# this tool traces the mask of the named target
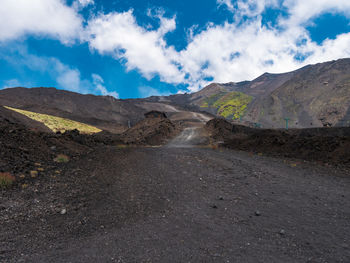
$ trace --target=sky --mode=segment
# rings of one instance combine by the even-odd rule
[[[344,0],[163,0],[0,0],[0,89],[12,87],[52,87],[86,94],[107,95],[122,99],[146,97],[154,95],[165,95],[197,91],[213,82],[223,83],[251,80],[266,72],[279,73],[291,71],[307,65],[343,58],[350,57],[350,0]]]

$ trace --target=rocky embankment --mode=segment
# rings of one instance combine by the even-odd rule
[[[350,144],[350,127],[328,128],[296,129],[285,130],[281,129],[256,129],[233,124],[223,119],[213,119],[206,124],[206,129],[208,130],[213,141],[219,142],[224,146],[232,149],[265,154],[284,157],[295,158],[303,160],[316,161],[327,164],[340,165],[350,165],[350,154],[349,150]]]

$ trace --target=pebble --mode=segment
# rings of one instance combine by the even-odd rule
[[[285,235],[285,230],[283,229],[281,229],[279,233],[281,235]]]
[[[61,210],[60,214],[64,215],[68,212],[67,211],[65,208]]]
[[[220,195],[219,200],[223,200],[225,199],[221,196]]]
[[[38,176],[38,171],[32,170],[34,171],[30,171],[30,174],[32,178],[34,178]]]
[[[56,150],[56,146],[52,146],[49,148],[53,151],[55,151]]]
[[[218,207],[214,204],[213,206],[212,204],[212,208],[217,209]]]
[[[261,215],[260,211],[255,211],[255,215],[257,216],[261,216]]]

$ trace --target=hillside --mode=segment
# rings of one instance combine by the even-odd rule
[[[218,85],[227,91],[213,94],[209,98],[203,97],[199,100],[196,98],[193,103],[210,112],[215,108],[217,114],[227,118],[227,113],[223,114],[222,110],[216,103],[229,93],[233,91],[242,93],[252,97],[250,102],[241,95],[241,99],[235,103],[236,108],[228,105],[232,110],[229,117],[234,119],[241,114],[244,121],[261,124],[265,127],[280,128],[285,126],[285,118],[289,118],[289,123],[290,127],[301,128],[327,126],[348,126],[350,122],[349,114],[350,110],[350,59],[342,59],[340,60],[312,65],[305,67],[294,72],[283,74],[265,74],[253,81],[227,85]],[[218,99],[213,103],[208,105],[204,104],[213,97]],[[245,109],[242,114],[242,109],[239,105],[246,105]]]
[[[43,124],[52,131],[56,133],[57,132],[61,132],[61,133],[72,130],[78,130],[80,133],[85,134],[91,134],[101,132],[101,130],[95,127],[78,122],[63,118],[57,117],[50,115],[37,113],[18,109],[9,107],[8,106],[4,106],[5,108],[21,114],[35,121],[39,122]]]
[[[333,61],[307,66],[292,72],[280,74],[272,74],[266,73],[251,81],[224,84],[214,83],[209,85],[196,93],[161,97],[162,101],[189,108],[193,110],[201,110],[232,120],[240,119],[243,124],[257,125],[268,128],[285,128],[285,118],[289,118],[289,126],[295,128],[301,128],[331,126],[350,126],[350,58]],[[158,97],[152,97],[152,101],[159,101]]]
[[[135,122],[139,121],[144,110],[128,100],[116,100],[114,97],[104,96],[84,95],[72,92],[60,90],[53,88],[12,88],[0,90],[0,105],[4,105],[24,110],[65,118],[95,126],[103,130],[108,130],[112,132],[122,132],[127,126],[128,121]]]
[[[112,97],[106,96],[85,95],[53,88],[26,88],[19,87],[0,90],[0,105],[10,107],[35,113],[59,117],[93,126],[99,129],[108,131],[114,133],[122,133],[128,128],[129,124],[133,126],[144,118],[145,113],[152,110],[159,110],[167,113],[169,118],[178,121],[202,121],[197,119],[196,114],[179,106],[174,107],[168,103],[159,102],[155,102],[145,99],[138,99],[118,100]],[[25,119],[25,124],[32,128],[37,128],[38,123]],[[23,117],[18,115],[13,116],[17,121],[23,123],[24,121]],[[204,116],[205,120],[210,116]],[[42,131],[42,126],[39,125]]]
[[[293,77],[282,85],[268,96],[254,105],[251,109],[251,113],[250,118],[255,121],[259,121],[271,124],[278,122],[277,126],[283,125],[283,118],[287,117],[290,118],[290,123],[292,127],[332,126],[350,126],[350,119],[347,115],[350,109],[350,59],[344,59],[336,61],[324,63],[306,67],[296,72]],[[252,114],[254,112],[260,112],[260,116]]]
[[[213,83],[195,93],[164,96],[154,96],[142,99],[117,99],[107,96],[82,95],[77,93],[49,88],[13,88],[0,90],[0,104],[28,111],[56,116],[80,122],[115,133],[123,133],[128,127],[130,123],[131,127],[143,119],[145,113],[151,110],[165,111],[170,119],[178,121],[200,121],[217,116],[238,121],[242,124],[267,128],[285,128],[285,118],[289,118],[289,128],[304,128],[328,126],[350,126],[350,59],[340,59],[340,60],[311,65],[292,72],[280,74],[272,74],[266,73],[251,81],[246,81],[235,83],[231,82],[225,84]],[[197,112],[208,113],[197,119]]]

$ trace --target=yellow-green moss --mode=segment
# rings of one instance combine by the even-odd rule
[[[97,133],[101,131],[101,130],[93,126],[88,125],[86,124],[71,120],[63,118],[50,115],[37,113],[18,109],[6,106],[3,106],[6,108],[22,114],[34,120],[42,123],[54,132],[61,131],[59,132],[64,132],[68,130],[72,130],[76,129],[78,130],[82,133],[89,134]]]
[[[252,101],[252,97],[241,92],[234,92],[224,93],[220,92],[209,97],[203,101],[201,107],[205,108],[209,108],[209,107],[217,109],[217,114],[223,117],[228,118],[237,119],[244,114],[248,104]]]
[[[208,108],[209,106],[208,102],[206,101],[204,101],[202,105],[200,107],[204,108]]]
[[[230,92],[216,101],[212,106],[218,109],[218,114],[223,117],[228,118],[237,119],[241,116],[244,115],[246,109],[248,105],[252,100],[252,97],[241,92]]]
[[[203,108],[207,108],[212,107],[213,104],[227,93],[220,92],[216,94],[214,94],[205,99],[202,103],[201,107]]]

